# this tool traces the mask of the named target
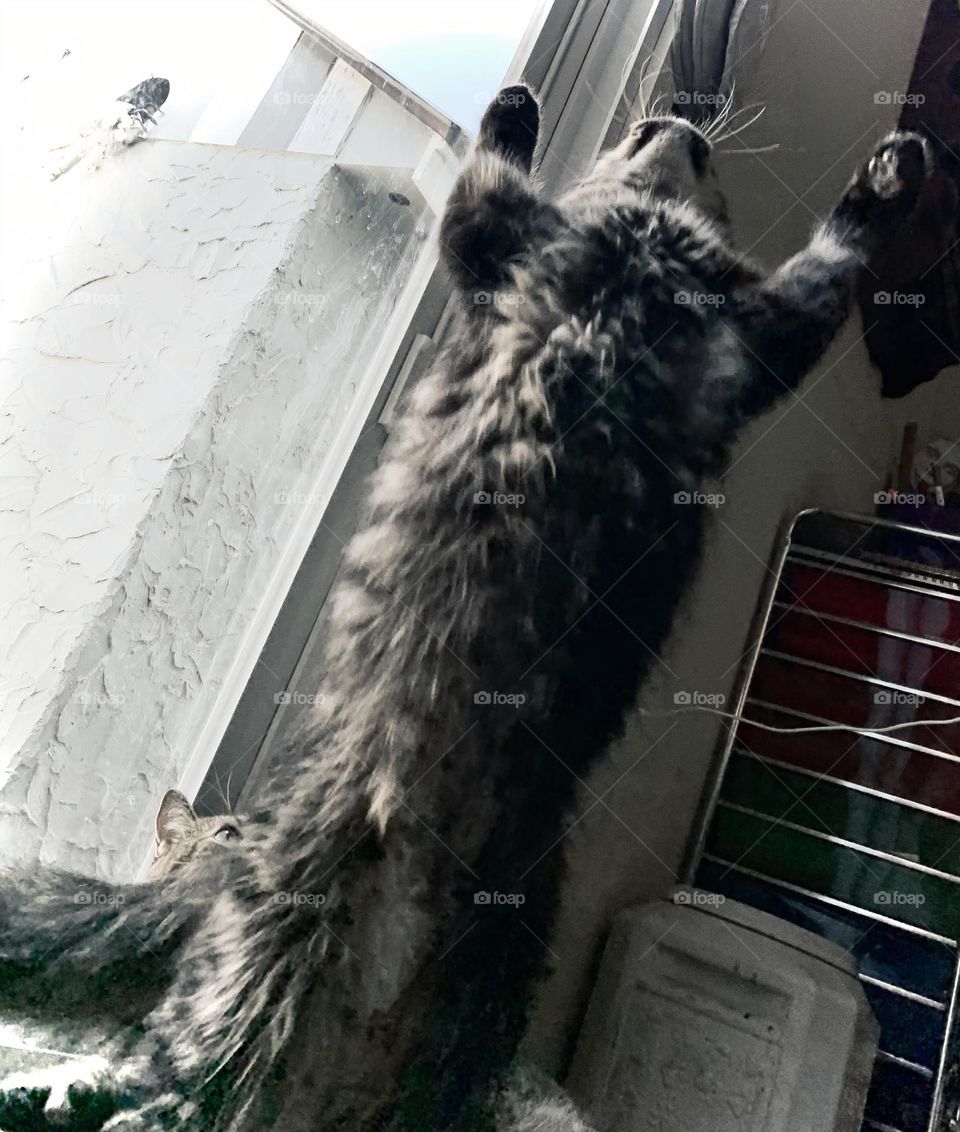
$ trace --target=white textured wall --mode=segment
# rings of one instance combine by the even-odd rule
[[[357,392],[356,368],[364,356],[372,313],[388,310],[402,285],[415,209],[392,204],[380,179],[313,156],[151,140],[133,147],[92,173],[78,168],[21,203],[24,224],[4,233],[13,286],[3,305],[0,381],[3,421],[0,452],[0,859],[53,860],[109,876],[131,876],[150,845],[152,814],[161,792],[178,781],[245,628],[254,616],[299,509],[312,505],[298,496],[321,468]]]

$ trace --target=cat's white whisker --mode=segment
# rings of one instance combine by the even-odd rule
[[[755,124],[763,115],[765,111],[765,107],[761,107],[755,115],[744,123],[734,129],[722,134],[713,141],[718,144],[738,136],[743,132]]]
[[[721,153],[725,154],[759,154],[778,151],[781,147],[779,143],[772,143],[768,145],[756,147],[739,147],[717,150]]]
[[[726,98],[718,114],[708,124],[705,135],[710,141],[723,127],[730,117],[733,105],[734,105],[733,99],[734,89],[731,84],[730,94]]]
[[[717,127],[712,140],[719,141],[728,136],[732,136],[734,129],[746,128],[764,113],[765,106],[753,103],[740,108],[726,116],[722,121],[718,120]],[[756,111],[755,115],[746,123],[741,123],[739,126],[735,125],[738,119],[752,111]]]

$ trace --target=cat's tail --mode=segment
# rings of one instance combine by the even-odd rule
[[[17,1015],[63,1023],[73,1014],[80,1020],[92,1017],[134,1018],[150,1008],[151,991],[159,995],[167,961],[202,907],[187,891],[174,900],[165,885],[113,885],[69,872],[46,870],[33,873],[5,871],[0,877],[0,1008],[13,1007]]]

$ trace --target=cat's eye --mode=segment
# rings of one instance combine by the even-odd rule
[[[241,839],[242,835],[237,827],[232,825],[222,825],[213,836],[213,840],[219,843],[225,843]]]

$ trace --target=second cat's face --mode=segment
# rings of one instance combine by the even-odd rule
[[[204,852],[219,851],[219,847],[240,841],[243,836],[241,827],[233,816],[198,817],[188,800],[179,791],[171,790],[164,796],[157,815],[155,856],[149,872],[149,880],[160,879],[185,862]]]
[[[633,187],[641,187],[688,202],[711,219],[725,225],[727,221],[726,203],[720,188],[712,158],[712,146],[703,133],[685,119],[669,116],[659,116],[640,119],[631,125],[622,141],[598,159],[594,176],[628,181]]]

